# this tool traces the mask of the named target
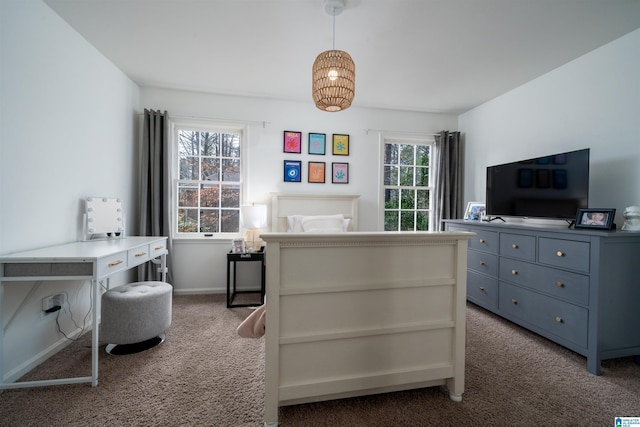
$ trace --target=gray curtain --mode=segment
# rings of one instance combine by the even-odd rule
[[[172,247],[170,213],[171,212],[170,199],[171,189],[169,147],[170,142],[169,117],[167,111],[163,112],[145,109],[140,155],[140,189],[139,235],[144,236],[168,236],[168,246],[167,265],[168,269],[167,282],[172,283],[170,258]],[[157,271],[160,265],[150,262],[138,268],[138,280],[160,280],[161,276]]]
[[[458,219],[463,217],[463,201],[462,197],[463,185],[463,149],[460,134],[460,132],[455,132],[441,131],[435,138],[435,149],[436,181],[435,185],[436,193],[434,199],[434,218],[435,230],[443,230],[442,219]]]

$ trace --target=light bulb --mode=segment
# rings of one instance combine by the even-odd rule
[[[338,77],[338,73],[335,69],[331,69],[328,74],[328,76],[331,81],[335,81]]]

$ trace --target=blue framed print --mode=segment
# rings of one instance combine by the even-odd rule
[[[284,182],[301,182],[301,161],[297,161],[285,160],[284,163]]]
[[[325,155],[326,149],[326,134],[322,133],[308,133],[308,153],[315,155]]]

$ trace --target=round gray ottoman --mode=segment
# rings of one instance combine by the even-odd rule
[[[150,348],[164,341],[164,332],[171,325],[172,311],[172,286],[168,283],[156,281],[145,281],[127,284],[109,290],[102,295],[101,320],[101,340],[108,343],[106,351],[111,354],[129,354],[139,352]]]

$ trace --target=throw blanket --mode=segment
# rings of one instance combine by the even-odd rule
[[[265,334],[266,310],[266,304],[264,304],[259,307],[240,324],[237,329],[238,335],[244,338],[260,338]]]

